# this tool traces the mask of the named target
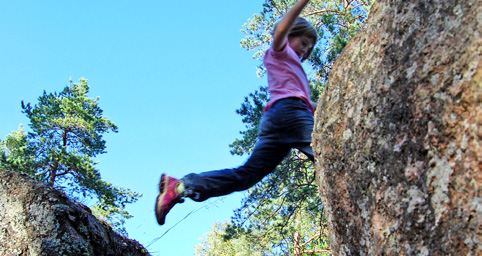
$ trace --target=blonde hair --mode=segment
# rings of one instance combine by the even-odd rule
[[[308,58],[310,56],[317,41],[317,32],[315,28],[305,19],[301,17],[298,17],[295,21],[293,25],[291,27],[289,32],[288,33],[288,38],[291,37],[306,36],[310,39],[312,40],[313,45],[305,54],[301,60],[302,62]],[[278,23],[276,23],[271,34],[271,35],[275,35],[274,34],[278,25]]]

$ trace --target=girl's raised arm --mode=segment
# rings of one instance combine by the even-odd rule
[[[284,48],[287,38],[288,33],[291,27],[309,1],[310,0],[299,0],[283,17],[281,21],[278,23],[273,36],[272,46],[275,51],[280,51]]]

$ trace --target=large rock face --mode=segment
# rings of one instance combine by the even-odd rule
[[[10,256],[17,255],[43,255],[47,256],[60,255],[69,255],[73,256],[86,255],[109,255],[144,256],[149,255],[146,249],[136,242],[119,235],[106,225],[98,221],[90,212],[88,208],[69,199],[59,192],[41,183],[36,182],[29,178],[20,174],[8,171],[0,170],[0,255]]]
[[[482,207],[480,196],[480,180],[481,153],[480,145],[482,115],[480,111],[481,94],[480,39],[482,13],[479,0],[418,0],[414,1],[382,0],[374,5],[365,27],[347,46],[334,67],[316,113],[313,141],[316,158],[317,179],[330,224],[332,248],[336,255],[478,255],[480,251]]]

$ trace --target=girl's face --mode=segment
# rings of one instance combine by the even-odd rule
[[[300,35],[302,36],[294,36],[288,37],[289,44],[292,49],[296,52],[300,59],[303,58],[308,51],[310,49],[313,47],[313,43],[311,39],[304,35]]]

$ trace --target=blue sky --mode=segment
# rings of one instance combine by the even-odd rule
[[[153,210],[158,180],[162,171],[179,178],[188,173],[239,166],[247,157],[230,156],[228,146],[243,128],[241,117],[234,113],[247,95],[266,83],[265,78],[256,77],[256,61],[251,58],[253,53],[241,48],[239,41],[245,36],[239,31],[244,23],[262,8],[263,0],[235,1],[208,0],[164,1],[14,1],[2,0],[0,4],[0,59],[2,63],[0,71],[0,138],[4,138],[22,123],[28,130],[28,120],[21,112],[21,100],[35,104],[44,90],[48,92],[61,91],[68,83],[70,76],[75,83],[82,77],[88,78],[91,98],[100,97],[100,106],[106,115],[119,126],[119,133],[110,133],[104,137],[107,142],[107,153],[96,158],[99,168],[104,179],[118,185],[127,187],[144,195],[138,202],[128,207],[129,212],[135,216],[126,225],[129,237],[142,243],[154,255],[193,255],[194,246],[202,235],[210,230],[215,221],[223,221],[230,218],[233,210],[239,206],[244,193],[237,193],[203,203],[196,203],[188,200],[182,205],[175,207],[168,216],[166,226],[157,226]],[[156,242],[151,243],[188,214],[204,206],[210,206],[193,213]]]

